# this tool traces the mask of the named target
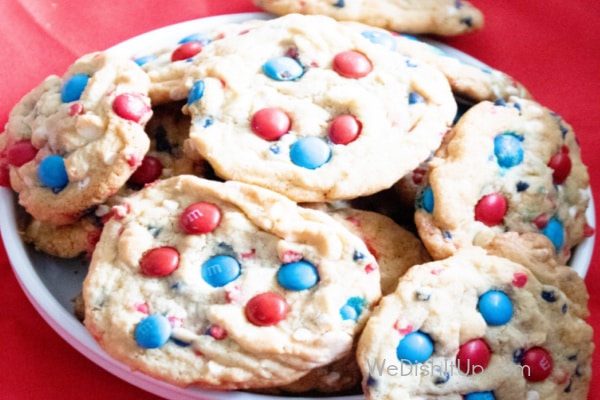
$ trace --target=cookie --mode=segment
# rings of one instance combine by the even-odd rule
[[[412,266],[430,261],[431,258],[420,239],[413,233],[399,225],[390,218],[382,214],[370,211],[347,208],[331,211],[330,215],[349,230],[362,239],[375,257],[378,264],[381,277],[381,289],[384,296],[395,290],[399,278]]]
[[[448,36],[461,34],[480,29],[483,25],[484,17],[480,10],[467,1],[441,0],[430,0],[417,2],[404,0],[372,0],[368,3],[356,0],[254,0],[256,5],[269,12],[279,15],[294,13],[326,15],[341,21],[355,21],[394,31],[417,34],[434,34]]]
[[[528,268],[507,259],[486,254],[482,248],[463,249],[449,258],[413,267],[402,277],[394,294],[384,297],[372,314],[359,340],[357,358],[363,374],[363,388],[367,399],[575,399],[586,398],[591,376],[591,358],[594,347],[591,326],[573,312],[571,300],[559,289],[560,282],[542,284]]]
[[[588,231],[585,213],[589,203],[589,179],[572,127],[558,115],[532,100],[513,98],[507,103],[481,102],[468,110],[449,134],[449,138],[439,150],[429,164],[428,184],[419,194],[415,220],[421,238],[434,259],[444,258],[465,247],[476,246],[485,247],[496,235],[506,231],[543,233],[554,243],[558,260],[562,265],[570,258],[572,248],[581,242]]]
[[[83,288],[86,328],[110,355],[134,369],[167,382],[182,386],[193,385],[220,390],[276,386],[290,383],[314,369],[346,356],[380,294],[378,265],[361,240],[323,212],[302,208],[285,197],[261,188],[241,183],[211,181],[188,175],[158,181],[127,198],[106,224],[93,256]]]
[[[102,225],[98,218],[92,215],[86,215],[76,222],[71,224],[58,226],[47,222],[42,222],[28,217],[24,228],[21,233],[21,237],[25,243],[31,244],[36,251],[42,252],[55,257],[67,259],[74,258],[83,255],[87,258],[91,257],[102,230]]]
[[[102,203],[122,186],[139,165],[149,146],[149,140],[144,130],[144,125],[152,114],[147,94],[149,82],[145,73],[132,61],[100,52],[86,55],[75,61],[62,77],[50,76],[23,98],[11,111],[0,149],[0,169],[9,169],[11,186],[19,195],[19,203],[37,220],[57,225],[64,225],[76,222],[89,208]]]
[[[456,105],[447,82],[441,73],[430,67],[413,65],[404,57],[366,39],[352,29],[324,16],[305,16],[294,14],[270,20],[242,35],[222,39],[203,51],[193,62],[187,81],[191,89],[185,111],[192,116],[191,138],[201,156],[207,160],[220,178],[256,184],[284,194],[297,202],[314,202],[346,199],[374,193],[387,188],[429,156],[439,145],[456,112]]]
[[[242,34],[254,26],[260,24],[262,20],[254,19],[237,23],[230,23],[207,28],[196,32],[192,32],[173,43],[157,49],[153,48],[146,52],[141,52],[134,57],[134,61],[147,73],[150,80],[149,96],[153,105],[169,103],[187,99],[188,89],[184,84],[184,78],[191,61],[213,42],[228,36]]]

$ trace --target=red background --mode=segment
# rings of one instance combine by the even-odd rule
[[[443,41],[511,75],[526,86],[538,101],[555,111],[573,126],[580,140],[584,162],[588,164],[595,199],[600,199],[600,159],[595,152],[600,143],[598,136],[600,105],[598,98],[600,91],[600,30],[596,20],[600,15],[600,1],[531,0],[516,2],[502,2],[495,0],[472,0],[486,15],[485,27],[479,32]],[[49,74],[61,74],[79,56],[87,52],[106,48],[132,36],[173,23],[218,14],[258,11],[249,1],[192,1],[188,0],[142,1],[105,0],[99,3],[83,0],[4,0],[0,17],[0,127],[6,122],[10,109],[23,95]],[[0,337],[3,343],[0,358],[0,387],[2,399],[80,398],[110,400],[154,397],[108,373],[88,360],[59,337],[36,312],[21,290],[11,268],[4,248],[0,246],[0,292],[2,296],[3,311],[0,315]],[[590,293],[591,324],[600,328],[600,241],[596,240],[594,258],[586,280]],[[593,399],[600,386],[600,362],[596,356],[594,363],[594,375],[589,398]]]

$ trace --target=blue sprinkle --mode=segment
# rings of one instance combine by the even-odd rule
[[[566,303],[564,304],[563,305],[561,310],[563,314],[566,314],[568,310],[568,307]]]
[[[61,99],[63,103],[68,103],[74,101],[79,100],[88,83],[90,77],[85,74],[75,74],[65,82],[61,89]]]
[[[183,347],[189,347],[191,344],[191,342],[184,341],[180,339],[175,338],[171,338],[171,341],[178,346]]]
[[[410,92],[408,98],[408,104],[411,105],[425,103],[425,99],[419,94],[415,92]]]
[[[421,191],[420,195],[417,199],[417,208],[425,209],[424,210],[429,213],[432,213],[434,209],[434,195],[431,187],[427,186]]]
[[[522,192],[526,191],[529,187],[530,185],[526,182],[522,181],[518,181],[520,182],[517,182],[516,187],[517,192]]]
[[[192,34],[187,36],[178,41],[178,44],[183,44],[189,42],[198,42],[202,44],[202,46],[204,46],[208,45],[211,41],[211,39],[204,33],[194,33]]]
[[[411,68],[415,68],[419,66],[419,64],[412,59],[407,57],[405,62],[407,67]]]
[[[416,291],[415,295],[418,301],[429,301],[431,297],[431,294],[429,293],[425,293],[421,291]]]
[[[376,385],[377,383],[377,381],[373,376],[369,375],[367,379],[367,386],[372,387]]]
[[[549,291],[544,290],[546,291],[542,291],[541,296],[546,302],[552,303],[557,301],[556,293],[552,290],[547,290]]]
[[[502,99],[497,99],[496,101],[495,99],[494,105],[499,106],[506,107],[507,105],[507,103]]]
[[[345,7],[345,1],[343,0],[338,0],[337,2],[332,5],[337,8],[341,8]]]
[[[144,55],[146,56],[141,56],[134,59],[134,61],[138,66],[142,66],[148,63],[157,59],[157,56],[153,55]]]
[[[161,232],[163,228],[161,227],[152,226],[148,226],[147,228],[154,238],[158,237],[158,236]]]
[[[187,103],[188,105],[192,105],[194,103],[198,101],[203,97],[205,89],[205,84],[203,80],[197,80],[193,85],[189,92]]]
[[[357,250],[355,250],[353,254],[353,261],[356,261],[354,262],[361,260],[365,258],[365,254]]]
[[[202,128],[207,128],[213,125],[214,123],[214,117],[212,116],[204,116],[206,117],[202,117],[197,120],[194,121],[194,125],[200,126]]]
[[[279,154],[281,152],[281,148],[280,148],[279,144],[275,143],[269,147],[270,152],[274,154]]]
[[[566,393],[570,393],[571,391],[572,384],[572,380],[569,380],[569,382],[567,386],[565,387],[564,392]]]
[[[461,23],[469,27],[472,27],[472,18],[470,17],[467,17],[460,19],[460,23]]]
[[[450,376],[449,372],[445,371],[442,371],[440,376],[436,377],[434,381],[434,384],[439,385],[446,383],[450,380]]]
[[[350,297],[347,301],[340,309],[340,314],[343,320],[350,320],[357,321],[361,314],[365,306],[365,300],[360,297]]]
[[[69,182],[64,160],[60,155],[50,155],[42,160],[38,168],[38,177],[43,186],[50,188],[56,193],[61,191]]]
[[[578,364],[575,370],[575,376],[580,377],[583,375],[583,374],[580,368],[580,364],[579,366]]]
[[[525,349],[521,348],[516,350],[513,353],[513,362],[516,364],[521,364],[525,356]]]
[[[395,51],[397,44],[395,38],[389,33],[384,31],[378,30],[370,30],[361,32],[361,35],[370,41],[375,44],[379,44],[392,51]]]

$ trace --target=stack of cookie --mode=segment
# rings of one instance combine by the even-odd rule
[[[585,323],[587,295],[584,282],[567,264],[572,249],[593,232],[586,222],[588,178],[572,128],[560,117],[536,102],[526,89],[501,72],[464,64],[423,41],[368,25],[382,16],[348,23],[320,15],[291,14],[268,20],[234,24],[187,37],[171,47],[125,60],[105,51],[80,57],[62,77],[50,76],[15,107],[0,141],[0,180],[14,189],[28,217],[23,222],[23,238],[39,250],[64,259],[86,254],[91,263],[82,290],[82,320],[89,332],[112,357],[139,371],[172,384],[218,390],[248,390],[271,393],[362,393],[372,399],[447,398],[583,398],[589,385],[592,329]]]

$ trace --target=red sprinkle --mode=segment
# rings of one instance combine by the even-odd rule
[[[291,126],[291,121],[288,115],[282,110],[278,108],[263,108],[254,114],[251,120],[251,128],[254,133],[263,139],[270,141],[278,140],[278,139],[289,131]]]
[[[549,216],[546,214],[539,214],[533,221],[533,222],[537,229],[541,230],[545,228],[547,225],[549,221]]]
[[[152,111],[150,106],[143,95],[136,93],[125,93],[117,96],[113,103],[113,111],[121,118],[138,123],[144,123],[150,118]]]
[[[256,253],[256,249],[254,248],[252,248],[249,252],[243,253],[241,253],[241,257],[244,259],[246,259],[254,257]]]
[[[145,302],[143,303],[139,303],[134,305],[134,308],[135,310],[144,314],[148,314],[149,312],[149,307],[147,303]]]
[[[344,77],[358,79],[356,78],[361,78],[369,74],[372,70],[372,65],[369,59],[361,53],[354,51],[344,51],[336,55],[333,60],[333,69],[339,74]]]
[[[412,178],[412,180],[415,185],[418,185],[422,183],[427,172],[427,170],[420,168],[418,168],[413,171]]]
[[[375,263],[369,263],[364,269],[367,274],[369,274],[377,270],[378,269],[378,265]]]
[[[202,234],[212,232],[219,225],[221,218],[221,213],[219,209],[215,204],[206,202],[200,202],[189,205],[182,213],[179,218],[179,225],[183,232],[187,234]]]
[[[512,284],[516,287],[520,288],[524,287],[527,283],[528,279],[528,277],[526,273],[518,272],[513,275],[513,277]]]
[[[264,292],[253,297],[246,303],[245,312],[246,318],[253,324],[257,326],[269,326],[277,324],[285,318],[289,309],[289,307],[285,299],[281,296],[275,293],[269,292]]]
[[[141,273],[146,276],[151,277],[164,277],[169,275],[179,267],[179,253],[174,247],[162,247],[154,248],[145,252],[142,256],[140,263]]]
[[[284,263],[289,263],[296,262],[302,260],[302,254],[299,253],[292,250],[285,250],[280,256],[280,260]]]
[[[211,325],[208,331],[208,334],[217,340],[222,340],[226,338],[227,336],[227,332],[225,329],[218,325]]]
[[[475,207],[475,220],[479,221],[488,226],[493,226],[501,224],[507,211],[507,201],[503,196],[497,193],[492,193],[482,197]]]
[[[83,104],[79,103],[74,103],[70,106],[69,115],[70,116],[80,115],[84,113],[84,108]]]
[[[394,329],[404,336],[414,331],[414,328],[412,324],[408,323],[404,320],[397,320],[394,325]]]
[[[595,228],[590,225],[586,222],[584,226],[584,237],[588,238],[593,236],[595,233]]]
[[[203,48],[200,42],[191,41],[182,44],[173,51],[171,55],[171,61],[173,62],[177,61],[186,60],[193,57],[201,52]]]

